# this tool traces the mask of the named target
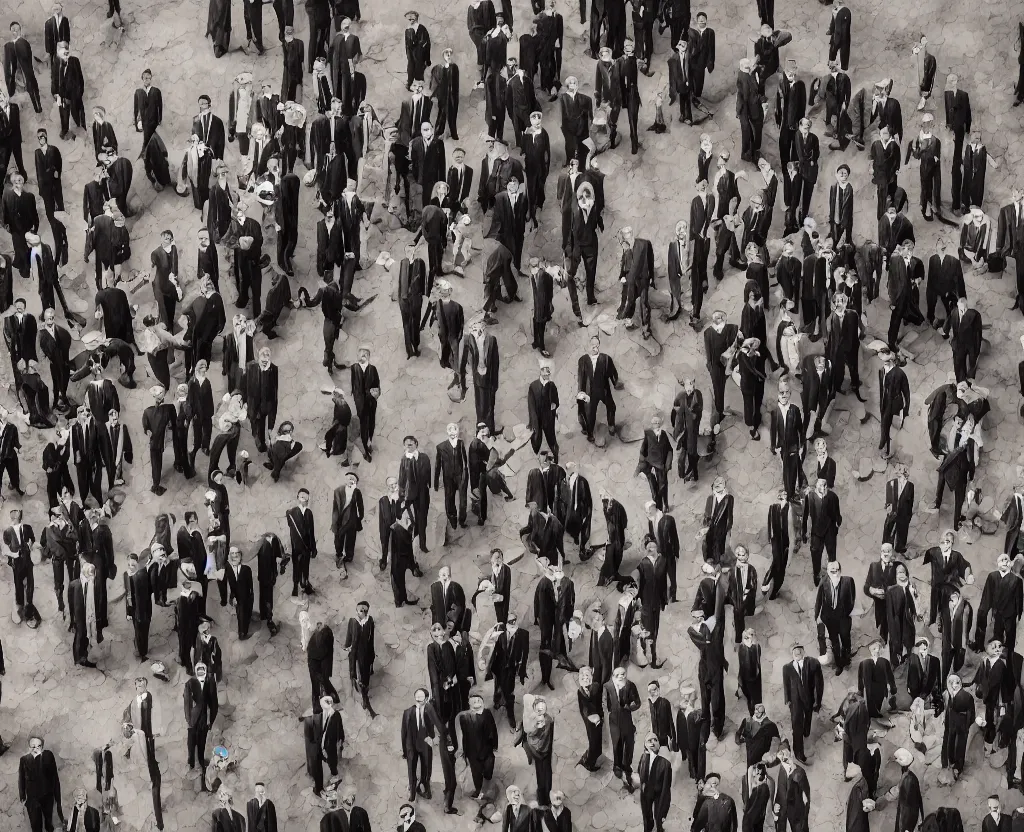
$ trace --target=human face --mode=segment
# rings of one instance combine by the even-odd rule
[[[837,562],[833,562],[828,564],[827,571],[830,578],[833,582],[839,581],[840,573],[840,567]]]
[[[426,700],[426,693],[421,689],[416,691],[414,698],[417,706],[421,706],[425,704]]]
[[[589,347],[590,347],[590,354],[597,357],[600,353],[600,340],[595,337],[591,339]]]
[[[414,439],[409,438],[404,441],[403,445],[406,452],[411,454],[417,450],[418,445]]]

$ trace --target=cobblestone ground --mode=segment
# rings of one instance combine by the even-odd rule
[[[329,417],[318,313],[292,312],[273,346],[281,374],[280,415],[294,420],[306,450],[275,486],[260,465],[250,486],[231,489],[234,534],[247,548],[266,529],[287,536],[284,515],[297,486],[311,487],[323,555],[313,564],[314,608],[341,634],[356,599],[369,598],[378,627],[373,700],[380,717],[370,720],[346,689],[343,698],[347,742],[342,769],[377,828],[393,823],[406,786],[400,758],[398,716],[425,677],[428,611],[392,608],[386,577],[378,574],[375,508],[370,509],[350,579],[343,584],[334,570],[329,529],[331,489],[341,482],[341,470],[315,450]],[[683,322],[655,324],[656,341],[643,342],[615,324],[617,250],[611,231],[628,223],[655,243],[660,288],[664,287],[664,250],[692,195],[698,130],[672,123],[666,135],[644,134],[642,154],[632,157],[623,146],[601,157],[609,203],[599,271],[600,304],[587,332],[576,330],[566,299],[559,298],[549,340],[562,402],[572,402],[576,362],[590,332],[600,331],[626,385],[618,397],[624,438],[597,449],[581,437],[571,408],[563,404],[560,429],[564,460],[577,460],[595,492],[606,486],[624,502],[631,516],[626,568],[635,563],[646,485],[632,475],[643,420],[670,407],[681,374],[694,369],[709,402],[710,391],[696,337]],[[73,786],[94,786],[91,750],[120,737],[120,714],[142,669],[134,660],[119,585],[111,591],[109,635],[97,654],[102,673],[75,668],[46,567],[36,570],[42,627],[34,632],[11,624],[11,582],[0,585],[0,624],[7,663],[0,726],[15,749],[0,761],[0,827],[28,829],[16,792],[16,767],[31,732],[41,732],[61,761],[66,806]],[[958,71],[999,171],[989,175],[989,214],[995,214],[1023,154],[1020,111],[1009,108],[1017,69],[1011,3],[922,2],[864,0],[854,4],[853,88],[892,76],[910,137],[919,129],[911,44],[924,32],[939,62],[937,91],[946,71]],[[278,85],[282,60],[277,44],[259,59],[236,50],[216,61],[205,38],[206,3],[125,0],[126,33],[115,39],[101,1],[66,3],[87,80],[86,105],[105,104],[127,157],[135,160],[141,143],[131,124],[131,97],[142,69],[150,67],[165,99],[163,135],[177,161],[201,91],[211,94],[216,112],[225,118],[230,81],[242,69]],[[265,779],[284,830],[316,829],[321,812],[305,773],[299,717],[309,706],[308,684],[299,645],[297,610],[283,592],[277,603],[283,631],[272,642],[263,628],[249,642],[237,643],[229,610],[212,607],[225,655],[224,705],[210,741],[228,747],[238,767],[227,777],[240,807],[255,781]],[[391,277],[376,265],[360,275],[357,294],[381,293],[369,309],[348,322],[337,354],[352,361],[357,343],[372,342],[383,386],[375,461],[357,464],[367,505],[374,507],[387,475],[397,473],[401,437],[413,430],[431,450],[450,419],[472,428],[473,403],[451,404],[430,338],[420,360],[404,360],[398,312],[387,300]],[[990,327],[978,381],[993,392],[979,479],[987,510],[1002,503],[1021,463],[1016,384],[1019,321],[1008,312],[1012,278],[968,275],[968,289]],[[684,543],[680,596],[688,602],[700,572],[696,534],[709,480],[721,472],[738,497],[733,542],[748,544],[763,575],[767,505],[781,479],[778,462],[733,419],[727,421],[720,456],[697,489],[671,482],[671,501]],[[877,461],[877,360],[865,353],[861,363],[870,401],[865,422],[842,396],[830,423],[844,518],[838,551],[859,586],[881,539],[885,467]],[[555,778],[581,829],[639,829],[640,807],[612,778],[609,762],[594,776],[573,765],[584,747],[572,677],[557,670],[550,708],[557,721]],[[186,768],[180,672],[168,613],[156,610],[150,657],[166,660],[173,678],[152,688],[170,722],[159,742],[167,830],[198,829],[215,806]],[[753,619],[763,644],[767,712],[790,734],[779,683],[788,645],[797,638],[813,646],[813,592],[805,550],[793,557],[783,595]],[[484,530],[473,527],[447,552],[437,539],[443,519],[434,500],[425,578],[411,586],[422,597],[440,562],[451,562],[456,579],[472,592],[492,544],[518,553],[527,458],[513,459],[515,502],[498,505]],[[927,450],[922,399],[950,375],[950,349],[934,331],[908,336],[913,413],[896,437],[896,459],[908,462],[922,498],[931,496],[936,466]],[[709,11],[720,51],[706,91],[718,115],[702,128],[739,157],[733,102],[735,68],[757,26],[754,2],[722,1]],[[384,119],[396,117],[404,82],[402,5],[364,2],[364,21],[354,27],[362,41],[372,102]],[[119,566],[148,542],[155,513],[196,507],[204,489],[170,472],[162,498],[150,495],[148,461],[140,446],[123,510],[112,522]],[[194,263],[197,218],[189,200],[153,191],[136,163],[132,267],[145,268],[162,228],[174,229],[186,264]],[[473,63],[463,4],[419,1],[437,55],[450,42],[463,71],[462,132],[474,168],[481,156],[482,95],[469,89]],[[937,782],[936,748],[916,761],[928,809],[956,805],[972,828],[984,811],[982,797],[1001,790],[1000,755],[983,762],[980,738],[971,735],[968,772],[952,787]],[[536,372],[527,305],[501,309],[502,380],[497,405],[497,423],[519,427],[526,419],[525,389]],[[842,781],[839,752],[823,719],[813,727],[809,770],[814,828],[840,829],[848,788]],[[777,8],[777,25],[795,35],[785,52],[808,80],[825,70],[829,9],[809,0],[786,0]],[[678,686],[695,681],[696,653],[686,636],[687,602],[668,609],[662,627],[663,669],[629,672],[640,686],[655,676],[674,701]],[[38,459],[46,437],[26,427],[23,431],[26,518],[39,531],[45,522],[45,499]],[[150,829],[153,823],[139,778],[116,756],[125,830]],[[90,174],[91,144],[63,141],[65,194],[73,217]],[[565,74],[578,73],[591,93],[593,67],[576,10],[562,9],[566,23]],[[866,156],[850,148],[859,235],[874,234],[874,196]],[[296,284],[315,288],[313,209],[304,189]],[[724,774],[723,789],[739,798],[743,758],[731,741],[711,742],[709,766]],[[83,276],[81,227],[71,223],[72,264],[65,280],[83,312],[91,305],[91,272]],[[533,796],[533,774],[504,734],[495,778],[502,787],[517,781]],[[541,229],[528,234],[527,251],[557,258],[559,227],[550,183]],[[653,95],[666,87],[667,38],[658,38],[654,79],[642,79],[641,127],[654,120]],[[918,512],[910,529],[914,549],[934,545],[949,520],[949,499],[939,516]],[[463,818],[442,817],[438,801],[419,803],[427,829],[471,826],[472,804],[465,789],[457,795]],[[597,565],[570,566],[580,608],[616,600],[595,587]],[[39,55],[47,3],[5,4],[3,20],[19,14]],[[738,321],[742,276],[734,272],[713,289],[705,310],[721,308]],[[1002,537],[970,537],[959,544],[982,576],[993,566]],[[514,569],[514,607],[527,625],[536,571],[525,559]],[[695,793],[677,759],[671,829],[688,822]],[[896,780],[892,751],[909,743],[905,716],[882,739],[884,791]],[[28,165],[39,124],[59,132],[53,104],[38,118],[20,94]],[[381,222],[371,232],[370,254],[399,250],[410,235]],[[473,263],[454,291],[469,312],[481,306],[479,264]],[[140,389],[121,398],[138,446],[147,384],[140,370]],[[828,674],[823,714],[834,712],[854,677]],[[813,212],[824,213],[827,188],[838,154],[825,150]],[[873,623],[860,602],[853,628],[861,659]],[[929,254],[937,231],[912,209],[922,255]],[[544,104],[557,167],[563,158],[555,108]],[[867,313],[872,334],[883,334],[888,313],[877,302]],[[727,731],[735,728],[746,709],[729,694]],[[914,165],[900,177],[915,206],[919,189]],[[894,806],[882,800],[873,824],[892,825]],[[767,127],[764,152],[777,163],[775,128]],[[241,7],[234,4],[234,46],[244,32]],[[297,37],[309,40],[301,5],[296,14]],[[275,26],[269,7],[263,24],[270,44]],[[541,692],[534,661],[527,691]],[[516,20],[528,18],[526,3],[515,0]],[[863,463],[875,474],[864,483],[855,475]],[[604,523],[595,518],[595,542],[604,540]],[[739,410],[739,392],[730,384],[729,403]],[[335,680],[346,675],[339,649]],[[478,632],[494,620],[482,609]],[[187,269],[187,289],[194,293],[194,271]],[[148,288],[135,297],[152,306]],[[980,582],[967,595],[977,604]],[[241,446],[256,453],[248,433]]]

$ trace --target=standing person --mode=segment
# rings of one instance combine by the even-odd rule
[[[309,673],[312,693],[312,705],[314,713],[319,713],[321,700],[326,696],[335,701],[339,700],[338,693],[331,681],[333,670],[334,648],[334,635],[330,626],[318,620],[313,627],[306,648],[307,669]]]
[[[361,529],[364,516],[364,506],[361,492],[358,486],[359,478],[355,472],[349,470],[345,475],[345,484],[335,489],[333,495],[331,530],[334,536],[336,566],[341,569],[343,579],[348,576],[347,564],[352,563],[358,533]]]
[[[783,667],[783,686],[785,702],[790,707],[793,735],[793,751],[799,761],[806,764],[804,749],[804,738],[809,736],[813,714],[820,711],[824,682],[820,664],[817,659],[805,655],[804,646],[795,643],[791,649],[792,660]]]
[[[625,668],[618,667],[613,671],[612,678],[604,687],[605,707],[608,717],[613,753],[613,772],[631,795],[635,790],[632,781],[632,773],[633,753],[636,730],[633,720],[633,713],[641,708],[641,701],[635,684],[627,679]]]
[[[219,708],[219,701],[216,680],[208,674],[208,665],[198,661],[194,668],[195,675],[186,680],[184,688],[184,710],[187,727],[187,748],[189,769],[194,769],[197,758],[200,766],[200,785],[202,791],[208,791],[206,784],[206,770],[209,765],[206,749],[208,734],[216,719]]]
[[[445,511],[448,523],[448,529],[467,528],[468,459],[465,445],[459,434],[460,429],[457,423],[451,423],[446,426],[447,441],[439,443],[436,447],[436,454],[434,474],[434,491],[437,492],[443,481],[445,500]],[[446,529],[445,546],[448,542],[448,533]]]
[[[229,594],[229,603],[235,607],[238,639],[242,641],[248,640],[252,635],[249,631],[255,599],[251,566],[242,563],[242,556],[240,550],[236,547],[231,547],[228,553],[228,567],[225,571]]]
[[[505,709],[510,731],[514,733],[518,724],[515,717],[515,690],[517,677],[521,685],[525,685],[529,652],[529,632],[518,627],[518,616],[513,612],[508,612],[505,629],[499,634],[486,669],[485,681],[494,680],[493,706],[495,710],[502,707]]]
[[[616,408],[611,389],[621,390],[624,385],[620,382],[617,370],[611,357],[601,351],[601,339],[597,336],[590,337],[588,354],[581,356],[578,362],[578,407],[580,423],[589,442],[595,443],[594,433],[596,425],[598,403],[604,403],[608,420],[608,433],[615,436],[616,428],[615,414]]]
[[[770,601],[777,598],[783,584],[789,557],[791,523],[790,518],[790,501],[784,488],[778,490],[776,501],[769,507],[767,532],[772,551],[772,560],[771,565],[763,580],[762,591],[767,594]]]
[[[892,455],[890,435],[893,421],[897,415],[901,415],[901,426],[909,414],[910,404],[910,388],[905,372],[897,364],[895,352],[891,350],[883,354],[884,367],[879,371],[880,405],[882,427],[879,447],[880,455],[887,460]]]
[[[990,612],[992,617],[993,637],[1006,647],[1006,655],[1013,657],[1018,623],[1024,610],[1024,589],[1020,578],[1012,572],[1010,555],[1003,553],[997,557],[997,568],[987,576],[979,605],[973,647],[978,653],[984,643],[989,620]]]
[[[55,216],[56,211],[64,212],[64,200],[62,182],[63,161],[60,152],[56,147],[49,145],[46,130],[41,128],[36,131],[39,145],[35,153],[36,174],[39,185],[39,194],[43,201],[46,214],[54,241],[54,259],[57,266],[66,266],[68,261],[68,245],[66,227]]]
[[[725,479],[719,476],[715,478],[712,487],[712,492],[707,498],[699,535],[702,539],[702,555],[706,566],[716,567],[721,563],[725,555],[727,543],[733,523],[734,496],[727,492]]]
[[[327,762],[332,778],[338,778],[338,763],[345,739],[343,723],[335,701],[329,696],[323,696],[320,700],[318,709],[310,716],[303,718],[303,734],[306,756],[306,768],[314,783],[313,793],[317,796],[321,796],[324,788],[323,762]]]
[[[841,575],[841,564],[834,560],[827,563],[827,579],[819,584],[815,605],[815,620],[820,619],[826,630],[833,647],[835,674],[839,676],[850,663],[851,650],[850,635],[852,624],[851,616],[856,596],[856,589],[852,577]]]
[[[668,760],[660,756],[661,743],[656,735],[652,733],[645,738],[644,747],[638,766],[638,772],[640,783],[640,800],[645,832],[663,832],[665,819],[671,805],[671,793],[672,767]]]
[[[11,40],[4,44],[3,56],[4,70],[8,96],[14,96],[16,87],[16,76],[20,72],[24,80],[27,92],[36,113],[42,113],[41,102],[38,84],[35,74],[32,51],[29,41],[23,36],[21,24],[15,21],[10,24]]]
[[[12,617],[15,623],[20,624],[22,620],[26,620],[31,629],[36,629],[41,621],[38,611],[34,605],[34,569],[32,561],[32,548],[36,541],[33,529],[30,525],[22,523],[23,514],[22,510],[14,509],[10,513],[11,525],[3,531],[3,544],[8,563],[11,568],[15,584],[15,607]],[[75,615],[76,609],[73,603],[75,586],[73,582],[69,592],[69,604],[72,614],[72,623],[76,621]],[[104,599],[100,628],[106,625],[105,616],[106,608]],[[84,623],[85,608],[82,613]]]
[[[286,514],[289,530],[293,586],[292,597],[297,597],[300,586],[305,594],[313,594],[314,590],[309,581],[309,561],[317,556],[317,547],[314,515],[309,507],[309,490],[301,487],[296,494],[297,505],[287,510]]]
[[[256,553],[257,563],[257,578],[259,590],[258,608],[260,621],[267,621],[267,627],[271,637],[277,634],[279,627],[273,620],[274,604],[274,592],[279,570],[279,564],[284,565],[284,553],[281,541],[276,534],[268,533],[261,537]]]
[[[601,755],[603,743],[604,703],[604,684],[594,676],[594,669],[588,666],[580,669],[578,680],[577,700],[587,737],[587,750],[576,763],[591,772],[599,771],[600,767],[597,761]]]
[[[377,369],[370,361],[371,350],[369,345],[363,344],[357,350],[357,362],[351,366],[351,384],[352,396],[360,426],[360,437],[364,457],[368,463],[373,461],[371,450],[376,422],[377,401],[381,395],[380,379]]]
[[[915,508],[914,485],[909,479],[909,468],[901,463],[896,470],[897,476],[886,483],[886,508],[887,514],[883,530],[883,542],[891,544],[898,555],[906,554],[909,528]]]
[[[762,103],[763,96],[759,91],[757,81],[752,73],[753,65],[749,58],[742,58],[739,63],[739,70],[736,83],[737,98],[736,115],[740,123],[742,138],[742,151],[741,158],[745,161],[755,164],[759,158],[764,118]]]
[[[415,11],[409,11],[404,16],[408,24],[404,36],[406,59],[406,88],[411,90],[414,81],[423,81],[426,68],[431,65],[430,52],[431,43],[429,34],[425,27],[419,23],[419,13]]]
[[[494,772],[495,753],[498,747],[498,735],[493,714],[484,708],[484,699],[479,690],[473,689],[469,695],[469,710],[459,714],[456,720],[462,731],[462,748],[471,772],[473,787],[473,799],[480,800],[484,798]],[[483,810],[482,804],[478,816]]]
[[[294,37],[294,27],[285,25],[282,47],[283,59],[283,70],[281,98],[282,102],[302,102],[303,68],[305,54],[304,45],[302,41]],[[314,46],[311,42],[310,46],[311,52]],[[315,59],[311,55],[311,60]]]
[[[139,567],[139,559],[134,553],[129,555],[124,576],[126,615],[131,621],[134,633],[134,644],[137,657],[142,661],[148,660],[149,633],[152,616],[153,588],[150,583],[148,570]]]
[[[32,832],[42,832],[45,823],[46,832],[53,832],[52,816],[55,807],[62,824],[64,821],[59,773],[53,751],[44,750],[44,740],[38,735],[29,736],[29,752],[21,757],[19,762],[18,783],[19,798],[27,812]]]
[[[133,121],[137,132],[142,133],[142,144],[145,149],[150,139],[162,122],[163,110],[162,94],[160,89],[152,85],[153,74],[151,70],[147,68],[141,74],[142,86],[136,89],[134,96],[134,114]]]
[[[958,780],[965,766],[968,734],[976,716],[975,697],[964,689],[961,678],[954,673],[949,675],[946,681],[946,689],[943,734],[941,750],[941,764],[943,769],[951,767],[954,780]]]
[[[418,688],[414,695],[414,704],[403,712],[401,720],[401,737],[402,755],[407,764],[410,802],[414,801],[418,793],[427,799],[431,799],[430,781],[433,755],[431,741],[435,736],[435,724],[439,722],[433,707],[428,701],[430,693],[424,688]]]
[[[166,389],[157,384],[150,391],[155,403],[144,410],[142,424],[144,433],[149,438],[150,460],[152,479],[151,491],[159,496],[166,492],[166,488],[161,485],[161,477],[166,438],[168,428],[172,429],[176,419],[176,413],[173,405],[165,402]],[[97,469],[96,479],[100,474]]]
[[[493,334],[485,333],[486,320],[473,322],[470,326],[470,333],[463,338],[462,355],[458,372],[460,386],[464,397],[467,390],[467,369],[471,368],[473,384],[477,423],[486,424],[492,434],[500,433],[500,429],[495,427],[495,403],[499,380],[500,353],[496,338]]]
[[[363,709],[367,711],[371,718],[376,718],[376,714],[369,701],[369,687],[375,660],[375,626],[373,618],[369,614],[370,604],[364,600],[357,603],[355,616],[349,619],[346,634],[346,641],[343,647],[348,655],[350,681],[354,691],[359,693]]]
[[[675,398],[670,416],[670,421],[673,427],[678,455],[678,474],[684,483],[698,481],[698,461],[699,457],[698,446],[703,409],[703,394],[696,388],[694,378],[683,378],[681,382],[682,388]]]
[[[790,402],[791,391],[788,383],[780,381],[778,389],[778,405],[772,410],[771,419],[770,441],[772,454],[777,456],[781,454],[783,481],[789,501],[797,501],[797,488],[804,485],[802,465],[806,450],[806,428],[802,415],[798,406]]]
[[[820,577],[822,551],[826,552],[829,564],[834,563],[836,556],[838,531],[843,521],[838,495],[828,487],[828,481],[820,477],[816,482],[814,490],[808,490],[804,499],[801,540],[806,543],[808,539],[807,528],[810,519],[810,550],[812,561],[814,583],[817,587]]]
[[[278,824],[275,803],[267,798],[266,786],[264,782],[260,781],[254,785],[254,797],[247,802],[246,806],[247,826],[248,832],[278,832]]]
[[[161,772],[156,756],[155,737],[163,733],[164,727],[161,709],[158,702],[148,689],[148,678],[139,677],[134,680],[136,694],[125,708],[122,717],[122,722],[126,733],[130,730],[133,743],[128,753],[133,750],[137,751],[136,763],[144,763],[150,779],[155,822],[159,830],[163,825],[161,795]],[[69,828],[69,832],[77,829],[73,824]],[[89,832],[88,821],[85,828]]]

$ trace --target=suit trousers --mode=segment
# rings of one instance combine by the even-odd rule
[[[422,751],[414,751],[406,755],[408,778],[410,792],[415,792],[418,784],[427,789],[430,787],[430,783],[432,768],[432,749],[428,746]],[[417,779],[417,767],[420,771]]]
[[[535,454],[539,453],[544,440],[546,441],[557,462],[558,452],[558,446],[555,420],[552,416],[542,420],[539,430],[533,432],[531,439],[531,444]]]
[[[496,391],[491,388],[474,384],[474,396],[476,411],[477,423],[483,422],[487,424],[493,434],[495,430],[495,419],[494,415]]]
[[[585,285],[588,305],[596,304],[595,286],[598,255],[597,250],[591,251],[574,250],[569,259],[568,266],[568,278],[570,282],[574,280],[580,265],[582,261],[585,272]]]
[[[292,551],[292,566],[293,592],[297,590],[300,586],[305,587],[309,582],[309,571],[310,557],[308,553],[300,553]]]
[[[763,121],[755,121],[747,117],[740,117],[741,135],[741,156],[744,161],[752,161],[759,157],[762,139]]]
[[[148,650],[150,623],[149,621],[139,621],[133,617],[134,642],[137,654],[140,659],[145,659],[148,655]]]
[[[341,559],[343,563],[349,563],[353,560],[357,534],[356,528],[346,528],[344,529],[338,529],[335,535],[335,551],[336,557]]]
[[[602,752],[603,738],[603,721],[595,725],[585,719],[584,721],[587,737],[587,750],[584,756],[584,765],[588,767],[594,767]]]
[[[668,505],[668,469],[657,468],[652,466],[644,473],[651,489],[652,499],[656,504],[659,510],[667,511]]]
[[[43,832],[44,828],[48,832],[53,832],[54,828],[52,818],[55,800],[51,795],[38,799],[31,799],[25,802],[26,811],[29,817],[31,832]]]
[[[632,767],[634,751],[635,734],[635,730],[631,731],[619,733],[618,738],[613,738],[612,746],[613,748],[613,769],[616,773],[621,772],[627,776],[632,774]]]
[[[197,757],[201,768],[205,771],[209,764],[206,754],[206,748],[207,738],[209,731],[209,726],[204,725],[195,727],[189,726],[187,733],[187,744],[188,766],[194,768]]]
[[[842,618],[832,619],[822,619],[831,644],[836,667],[846,667],[850,665],[851,649],[851,633],[852,619],[848,616]]]
[[[25,612],[30,614],[33,609],[34,585],[34,568],[30,559],[19,557],[10,561],[15,585],[15,597],[17,609],[25,608]]]
[[[458,479],[450,478],[445,478],[443,482],[445,501],[445,511],[448,523],[453,529],[458,525],[465,525],[467,514],[468,475],[464,472],[462,477]]]
[[[962,519],[962,512],[963,506],[966,496],[966,482],[958,485],[953,489],[954,493],[954,502],[953,525],[954,530],[958,528]],[[946,486],[945,478],[940,474],[938,478],[935,501],[935,507],[941,507],[943,497]]]
[[[793,739],[793,749],[794,755],[801,760],[805,757],[804,748],[804,740],[810,733],[813,714],[812,710],[800,711],[791,707],[791,715]]]
[[[321,713],[322,711],[320,700],[323,696],[330,695],[335,702],[340,701],[338,692],[332,683],[330,678],[319,665],[316,666],[308,665],[311,687],[311,695],[313,707],[313,713]]]
[[[965,132],[962,128],[953,130],[954,140],[952,157],[951,186],[952,208],[956,210],[962,208],[967,211],[971,206],[961,200],[963,164],[963,145]]]

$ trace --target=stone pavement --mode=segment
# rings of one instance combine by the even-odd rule
[[[381,293],[371,307],[348,322],[337,353],[351,362],[358,342],[372,342],[383,386],[374,462],[357,464],[368,512],[352,577],[343,584],[333,570],[329,515],[332,488],[341,483],[342,470],[315,450],[329,419],[318,313],[293,312],[272,347],[281,373],[280,417],[293,419],[306,450],[273,487],[260,465],[250,486],[231,489],[233,533],[247,548],[266,529],[286,536],[284,513],[297,487],[311,487],[323,555],[313,566],[314,606],[341,636],[356,599],[369,598],[378,628],[373,700],[380,716],[370,721],[342,683],[347,742],[342,770],[378,829],[393,823],[406,789],[397,718],[425,677],[428,612],[392,609],[386,577],[378,574],[375,504],[387,475],[396,473],[402,435],[415,431],[429,454],[451,419],[472,434],[473,404],[451,404],[431,338],[419,361],[404,361],[398,311],[387,307],[391,276],[376,265],[361,274],[357,294]],[[577,460],[596,494],[606,487],[625,503],[630,516],[628,569],[635,563],[647,486],[632,475],[638,446],[612,439],[603,450],[585,443],[574,423],[575,364],[591,332],[601,332],[627,388],[617,395],[626,440],[636,439],[649,415],[669,409],[681,375],[694,371],[709,402],[710,391],[697,338],[683,322],[655,324],[656,342],[643,342],[614,323],[618,253],[613,230],[628,224],[655,243],[659,286],[664,287],[663,253],[677,219],[688,216],[699,131],[673,121],[667,134],[643,133],[644,151],[632,158],[622,146],[600,158],[609,198],[598,279],[602,301],[586,332],[576,330],[565,298],[559,298],[549,337],[563,408],[560,430],[564,460]],[[36,633],[10,624],[11,584],[0,587],[0,626],[8,666],[0,725],[13,750],[0,761],[0,826],[28,829],[16,792],[17,761],[33,731],[42,734],[61,761],[66,806],[73,786],[93,786],[91,750],[120,737],[120,715],[139,673],[117,588],[112,591],[107,639],[97,652],[101,673],[73,668],[68,634],[56,611],[48,567],[36,570],[42,626]],[[1015,19],[1011,3],[921,2],[854,3],[852,78],[856,89],[890,75],[911,137],[919,127],[911,43],[924,31],[938,60],[937,92],[947,71],[958,71],[999,171],[989,175],[988,213],[995,214],[1024,152],[1020,112],[1009,108],[1016,72]],[[126,33],[115,38],[100,0],[65,4],[87,80],[86,105],[105,104],[127,158],[137,157],[140,141],[131,124],[131,97],[142,69],[150,67],[165,99],[163,135],[177,164],[199,93],[208,93],[224,119],[231,78],[245,68],[276,85],[281,72],[279,46],[257,59],[235,51],[217,61],[205,40],[206,3],[124,2]],[[305,774],[299,717],[310,705],[295,608],[284,593],[277,602],[283,632],[271,642],[262,628],[249,642],[237,643],[229,610],[213,609],[225,655],[224,705],[210,742],[227,746],[237,767],[226,777],[240,809],[256,780],[265,779],[285,831],[316,829],[322,811]],[[669,697],[695,677],[696,653],[684,632],[700,559],[695,533],[713,474],[724,473],[738,498],[733,543],[748,544],[763,575],[767,506],[780,481],[779,463],[734,420],[727,420],[718,459],[697,488],[670,484],[671,500],[686,552],[680,565],[681,603],[666,611],[660,649],[667,662],[661,672],[629,671],[640,687],[656,676]],[[969,292],[991,326],[978,380],[993,393],[979,478],[987,510],[1001,504],[1021,466],[1016,384],[1019,322],[1007,312],[1012,278],[968,275]],[[855,475],[863,459],[875,460],[879,423],[841,399],[832,422],[832,451],[839,464],[837,487],[845,514],[838,547],[846,570],[859,584],[882,539],[884,466],[865,483]],[[580,828],[638,829],[640,808],[612,779],[608,760],[597,776],[573,766],[583,746],[572,677],[558,671],[550,708],[557,722],[555,777]],[[172,667],[171,683],[152,683],[169,724],[159,742],[167,830],[204,826],[215,803],[187,773],[180,701],[183,675],[175,664],[171,616],[156,612],[150,654]],[[143,369],[138,392],[122,395],[124,417],[140,446],[124,509],[112,522],[119,564],[148,543],[157,511],[182,513],[200,502],[204,485],[165,474],[166,495],[152,496],[139,423],[148,400]],[[785,591],[754,619],[764,653],[767,710],[788,736],[789,720],[780,697],[781,667],[795,638],[813,646],[813,592],[805,553],[792,557]],[[518,553],[527,457],[512,458],[514,503],[496,505],[483,532],[474,526],[447,554],[439,544],[436,497],[426,576],[411,592],[423,596],[438,564],[450,561],[456,578],[471,593],[493,544]],[[720,50],[706,89],[717,116],[701,128],[738,157],[738,129],[733,114],[734,69],[757,25],[754,2],[725,0],[709,10]],[[935,466],[927,450],[922,401],[951,371],[948,347],[935,332],[922,332],[909,344],[913,413],[896,438],[896,459],[908,462],[922,500],[930,499]],[[384,120],[396,117],[405,76],[401,42],[405,5],[365,3],[360,35],[372,102]],[[133,267],[144,270],[165,226],[176,232],[189,292],[194,292],[195,215],[190,200],[153,192],[137,164],[132,203],[143,211],[132,225]],[[479,172],[483,95],[469,89],[474,64],[462,3],[417,3],[438,55],[451,42],[463,73],[461,127],[470,162]],[[536,371],[527,304],[499,310],[503,373],[496,421],[514,428],[526,419],[525,390]],[[1000,772],[982,760],[980,738],[972,736],[967,774],[952,788],[937,783],[934,748],[914,765],[924,783],[926,809],[957,805],[972,828],[984,811],[982,797],[1003,790]],[[811,742],[812,825],[838,832],[848,793],[826,719],[818,719]],[[809,0],[779,4],[776,24],[795,35],[782,57],[795,57],[806,80],[825,71],[829,9]],[[23,429],[26,520],[39,531],[45,523],[45,500],[38,460],[46,436]],[[75,217],[90,170],[91,144],[62,141],[68,211]],[[141,779],[115,757],[127,830],[153,828]],[[875,234],[874,195],[865,154],[850,149],[859,237]],[[591,93],[593,68],[576,12],[565,7],[566,43],[563,75],[577,73]],[[503,730],[496,778],[501,788],[516,781],[533,797],[534,776]],[[91,306],[91,267],[81,266],[82,228],[71,222],[72,265],[65,281],[83,311]],[[724,775],[723,789],[739,799],[742,756],[730,741],[711,742],[709,766]],[[315,288],[313,209],[304,199],[295,284]],[[528,235],[527,251],[557,259],[559,227],[551,180],[541,229]],[[653,95],[666,87],[667,38],[657,38],[656,78],[642,80],[641,128],[654,120]],[[472,805],[465,790],[457,797],[463,818],[443,817],[438,801],[419,803],[426,829],[471,827]],[[950,520],[949,500],[939,516],[917,513],[910,533],[915,551],[934,544]],[[597,564],[570,567],[581,609],[616,598],[595,588]],[[7,4],[5,19],[17,12],[38,55],[48,3]],[[970,536],[959,544],[981,576],[992,567],[1002,538]],[[738,319],[742,276],[731,272],[705,303]],[[536,571],[525,559],[514,570],[513,598],[527,626]],[[36,117],[21,94],[26,155],[30,168],[36,126],[59,132],[55,106]],[[695,794],[677,759],[671,829],[687,822]],[[896,780],[892,751],[909,743],[905,716],[883,739],[883,791]],[[479,254],[454,292],[470,313],[481,305]],[[410,234],[386,230],[385,222],[371,234],[370,253],[399,252]],[[822,715],[834,712],[854,677],[828,674]],[[826,151],[813,209],[822,213],[837,154]],[[927,257],[938,231],[911,208],[921,255]],[[544,104],[557,170],[562,158],[556,107]],[[863,356],[870,411],[877,406],[876,360]],[[880,301],[867,311],[872,335],[884,332],[888,313]],[[915,164],[900,177],[914,205],[919,192]],[[734,730],[746,709],[729,695],[727,731]],[[853,631],[861,647],[872,630],[870,616],[859,616]],[[876,828],[893,824],[894,807],[880,801]],[[776,130],[769,126],[763,149],[777,166]],[[241,7],[235,3],[235,46],[244,32]],[[266,44],[274,41],[275,18],[265,10]],[[296,35],[308,41],[305,17],[299,4]],[[334,681],[344,681],[345,664],[339,648]],[[517,33],[529,8],[516,0]],[[594,542],[604,540],[604,521],[596,517]],[[535,662],[527,690],[540,693]],[[478,618],[481,633],[493,620],[483,608]],[[638,718],[641,739],[648,723],[646,707]],[[729,402],[739,409],[739,393],[730,385]],[[924,569],[913,569],[925,595]],[[135,298],[151,308],[146,289]],[[980,582],[967,595],[977,604]],[[247,433],[241,446],[256,454]]]

